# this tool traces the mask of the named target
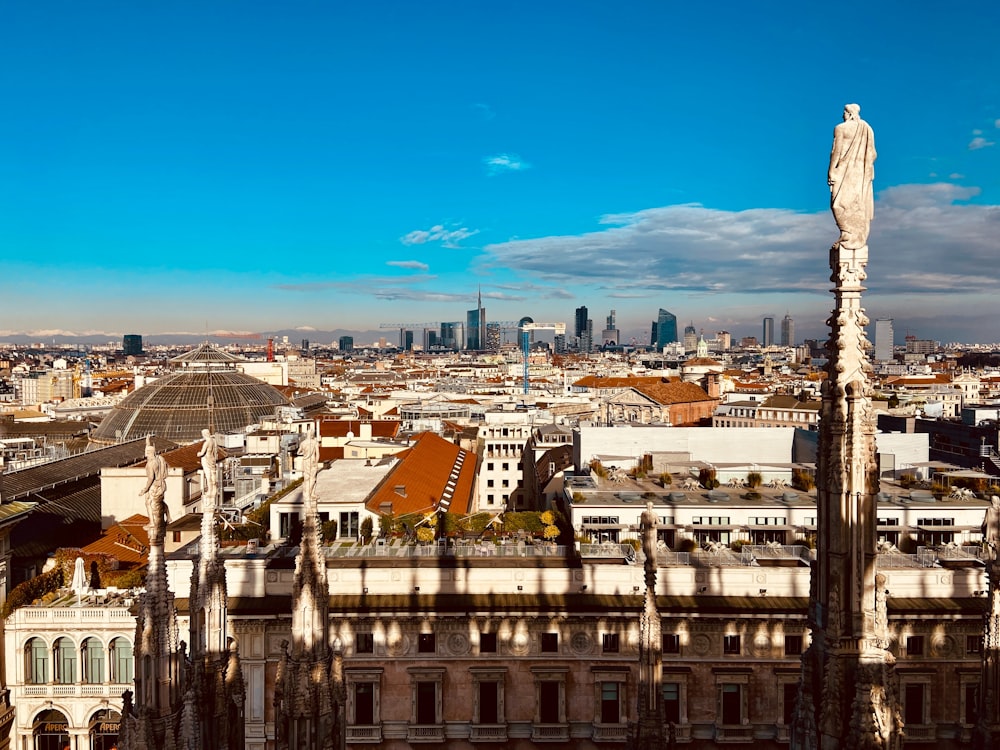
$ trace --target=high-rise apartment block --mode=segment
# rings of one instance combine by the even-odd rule
[[[613,346],[620,343],[620,333],[616,327],[616,311],[612,309],[606,319],[606,327],[602,333],[602,341],[605,346],[611,345]]]
[[[651,344],[661,351],[666,344],[678,341],[677,332],[677,323],[676,316],[661,307],[658,313],[658,317],[652,326]]]
[[[575,324],[574,335],[578,338],[582,338],[587,328],[588,322],[588,308],[585,306],[581,306],[575,309]]]
[[[341,336],[338,341],[338,347],[340,351],[344,352],[348,352],[353,351],[354,341],[352,336]]]
[[[795,345],[795,332],[794,321],[789,314],[786,313],[781,323],[781,345],[787,347]]]
[[[697,350],[698,338],[697,330],[692,322],[691,324],[685,327],[683,341],[685,353],[693,352]]]
[[[722,351],[728,351],[731,347],[731,334],[727,331],[716,331],[716,337],[719,346]]]
[[[874,356],[876,361],[888,362],[893,360],[894,335],[893,320],[884,318],[875,320],[875,347]]]
[[[142,354],[143,348],[142,336],[135,334],[127,334],[123,336],[123,353],[127,356],[137,356]]]
[[[774,318],[769,316],[763,318],[762,336],[761,345],[762,347],[766,348],[774,345]]]

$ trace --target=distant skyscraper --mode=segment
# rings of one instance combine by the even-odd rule
[[[555,354],[565,354],[567,350],[565,334],[555,334],[553,344]]]
[[[620,341],[620,333],[616,327],[616,311],[612,309],[606,319],[607,326],[602,333],[602,341],[604,345],[617,345]]]
[[[449,349],[457,349],[461,348],[462,338],[462,322],[443,322],[440,326],[440,335],[438,343],[441,347]]]
[[[501,330],[500,323],[486,323],[486,334],[485,349],[492,351],[496,351],[500,349],[501,335]]]
[[[586,322],[586,326],[580,337],[580,347],[581,351],[588,353],[593,350],[593,321],[589,319]]]
[[[697,351],[698,339],[697,331],[693,323],[685,327],[683,341],[684,349],[686,353]]]
[[[795,340],[794,322],[790,315],[786,313],[781,324],[781,346],[794,346]]]
[[[353,346],[354,344],[353,337],[349,336],[341,336],[338,341],[338,346],[341,352],[348,352],[353,351]]]
[[[481,292],[480,290],[477,300],[477,308],[467,312],[466,339],[466,348],[470,350],[481,350],[485,349],[485,329],[486,323],[485,310],[482,305]]]
[[[888,362],[893,360],[894,334],[893,319],[877,319],[875,322],[875,347],[874,356],[876,361],[881,361]]]
[[[588,316],[588,310],[586,306],[582,306],[575,309],[575,328],[574,335],[578,338],[582,338],[587,328]]]
[[[658,318],[656,322],[656,339],[654,343],[658,349],[662,349],[666,344],[678,341],[677,332],[677,323],[676,316],[664,309],[660,308],[658,314]]]
[[[301,350],[304,352],[308,352],[310,347],[310,343],[309,339],[302,339],[301,344]]]
[[[401,342],[401,348],[405,351],[411,351],[413,348],[414,335],[412,330],[405,330],[404,333],[403,339]]]
[[[761,346],[766,348],[774,345],[774,318],[769,316],[763,318],[763,325]]]
[[[130,355],[135,356],[141,355],[143,350],[142,336],[135,334],[127,334],[123,336],[123,352],[126,356]]]
[[[716,336],[722,351],[728,351],[731,347],[731,334],[727,331],[717,331]]]

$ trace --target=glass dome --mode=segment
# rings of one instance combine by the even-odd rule
[[[206,344],[171,361],[178,370],[138,389],[121,401],[103,421],[91,437],[97,443],[110,444],[154,434],[178,443],[194,442],[201,439],[201,430],[207,428],[215,433],[236,432],[275,414],[277,408],[288,404],[287,400],[277,389],[253,377],[234,370],[239,359]]]

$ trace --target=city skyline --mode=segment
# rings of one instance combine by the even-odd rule
[[[950,14],[933,5],[837,6],[865,29],[846,60],[837,58],[849,35],[831,37],[830,9],[783,4],[766,13],[737,3],[702,9],[635,3],[615,8],[573,3],[506,4],[502,13],[453,3],[332,8],[255,4],[253,14],[228,5],[104,9],[46,2],[7,10],[0,81],[9,112],[0,125],[0,248],[0,340],[15,333],[156,334],[172,332],[373,329],[382,321],[464,320],[481,286],[486,320],[573,321],[573,310],[585,305],[598,322],[613,308],[624,340],[649,340],[649,322],[662,307],[710,334],[756,335],[765,316],[792,315],[798,338],[824,338],[829,313],[827,251],[836,236],[825,178],[831,135],[845,103],[858,101],[877,138],[876,197],[866,307],[870,319],[894,318],[896,331],[944,341],[995,341],[994,262],[1000,214],[1000,85],[991,74],[1000,61],[992,36],[1000,11],[987,3]]]

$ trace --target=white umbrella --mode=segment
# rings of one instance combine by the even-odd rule
[[[88,590],[89,586],[86,580],[85,569],[85,564],[82,557],[77,557],[75,563],[74,574],[70,588],[79,596]]]

